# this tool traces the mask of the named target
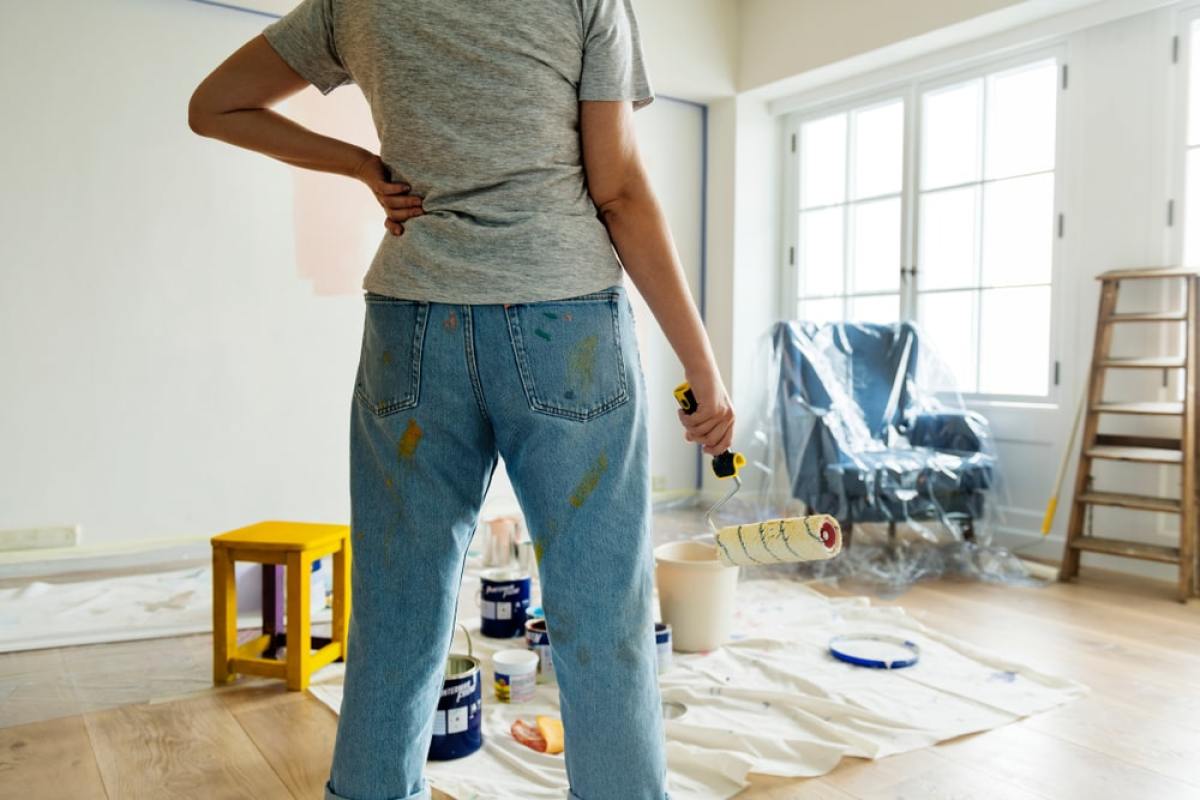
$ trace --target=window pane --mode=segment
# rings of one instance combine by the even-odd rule
[[[801,128],[801,158],[800,162],[801,178],[801,209],[839,203],[845,201],[845,182],[847,117],[843,113],[804,124]]]
[[[954,378],[956,386],[935,386],[936,390],[956,389],[961,392],[972,393],[976,391],[976,309],[977,293],[973,291],[922,293],[918,299],[918,320],[925,337],[921,348],[930,348]]]
[[[1184,263],[1188,265],[1200,265],[1200,148],[1188,151],[1186,168],[1185,203],[1186,212],[1184,222]]]
[[[897,194],[901,191],[902,177],[904,121],[904,104],[901,99],[853,113],[854,136],[853,164],[854,182],[854,197],[858,199],[890,194]]]
[[[982,309],[980,355],[980,391],[987,393],[1044,396],[1048,389],[1050,290],[1049,286],[1014,289],[983,290],[982,295]]]
[[[843,298],[827,299],[802,301],[798,307],[798,319],[803,321],[822,323],[844,320]]]
[[[983,211],[983,284],[988,286],[1039,283],[1048,283],[1051,279],[1054,173],[1045,173],[1029,177],[1005,180],[985,185]]]
[[[975,285],[977,280],[978,204],[979,186],[970,186],[965,188],[941,191],[922,195],[920,200],[918,244],[918,278],[920,288],[924,290]]]
[[[842,294],[845,290],[843,279],[844,269],[843,246],[844,207],[835,207],[800,213],[800,260],[801,296]]]
[[[1058,66],[1056,60],[1049,60],[988,76],[986,147],[986,178],[993,179],[1054,169],[1055,161],[1056,102],[1058,87]]]
[[[853,285],[855,291],[885,291],[899,288],[900,253],[901,247],[901,202],[899,198],[866,202],[851,207],[853,222]]]
[[[928,92],[923,97],[923,108],[921,126],[921,188],[926,189],[959,184],[980,179],[980,159],[982,83],[979,79],[967,83]]]
[[[1190,46],[1189,105],[1188,143],[1194,145],[1200,144],[1200,19],[1192,22]]]
[[[856,322],[893,323],[899,320],[899,295],[895,294],[851,297],[849,304],[850,308],[849,319]]]

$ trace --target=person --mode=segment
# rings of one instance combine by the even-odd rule
[[[305,0],[221,63],[195,90],[188,108],[193,131],[301,167],[356,178],[372,191],[384,213],[386,230],[364,280],[364,330],[351,415],[350,476],[354,592],[343,699],[326,798],[428,798],[424,771],[468,546],[498,458],[503,457],[535,546],[561,702],[569,796],[578,800],[636,800],[667,797],[661,706],[656,679],[646,392],[623,273],[628,273],[678,357],[698,403],[694,415],[680,415],[685,437],[713,455],[730,447],[735,415],[636,144],[633,113],[654,101],[631,0],[539,0],[532,2]],[[380,154],[308,130],[270,108],[310,84],[324,94],[352,82],[364,93],[380,136]]]

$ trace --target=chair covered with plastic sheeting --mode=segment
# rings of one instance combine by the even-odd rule
[[[776,416],[792,494],[815,512],[834,514],[848,531],[855,522],[886,522],[894,535],[896,522],[939,521],[964,539],[973,539],[995,473],[996,459],[988,422],[979,414],[943,400],[919,378],[920,336],[913,324],[824,323],[779,322],[772,331],[773,363],[778,365]]]

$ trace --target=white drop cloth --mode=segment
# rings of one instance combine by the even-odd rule
[[[194,566],[183,569],[54,582],[32,580],[17,587],[0,589],[0,653],[105,642],[123,641],[212,632],[212,566]],[[239,628],[256,627],[262,623],[257,608],[254,614],[239,618]],[[313,612],[312,622],[326,622],[332,617],[327,608]],[[259,606],[258,597],[253,597],[252,606]]]
[[[711,654],[674,654],[673,667],[659,678],[664,700],[685,704],[686,714],[665,724],[672,800],[709,800],[732,797],[747,785],[747,773],[787,776],[817,776],[832,770],[844,756],[878,758],[923,747],[967,733],[994,728],[1074,699],[1087,691],[1081,684],[1049,675],[928,628],[895,607],[872,607],[867,598],[830,599],[798,583],[776,579],[739,583],[734,641]],[[434,786],[459,800],[562,800],[568,787],[562,757],[536,753],[513,740],[508,730],[515,719],[558,713],[557,687],[539,685],[533,703],[509,706],[495,701],[491,689],[491,652],[519,644],[479,636],[478,611],[471,602],[478,580],[478,565],[468,565],[459,611],[484,665],[484,748],[466,759],[428,763],[427,776]],[[826,644],[836,634],[873,632],[901,635],[920,646],[921,660],[913,667],[892,671],[856,667],[831,658]],[[341,701],[341,668],[323,670],[310,691],[337,712]],[[466,652],[460,633],[453,651]]]

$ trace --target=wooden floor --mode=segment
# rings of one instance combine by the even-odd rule
[[[826,776],[805,781],[756,777],[742,800],[909,798],[913,800],[1023,798],[1070,800],[1200,798],[1200,605],[1178,605],[1171,586],[1092,570],[1077,584],[1028,589],[946,582],[923,584],[893,601],[932,626],[1091,686],[1092,694],[1062,708],[995,730],[878,761],[848,759]],[[180,798],[322,798],[337,718],[309,694],[286,692],[267,679],[219,690],[208,688],[208,637],[187,638],[2,655],[0,661],[0,798],[151,798],[161,800]]]

